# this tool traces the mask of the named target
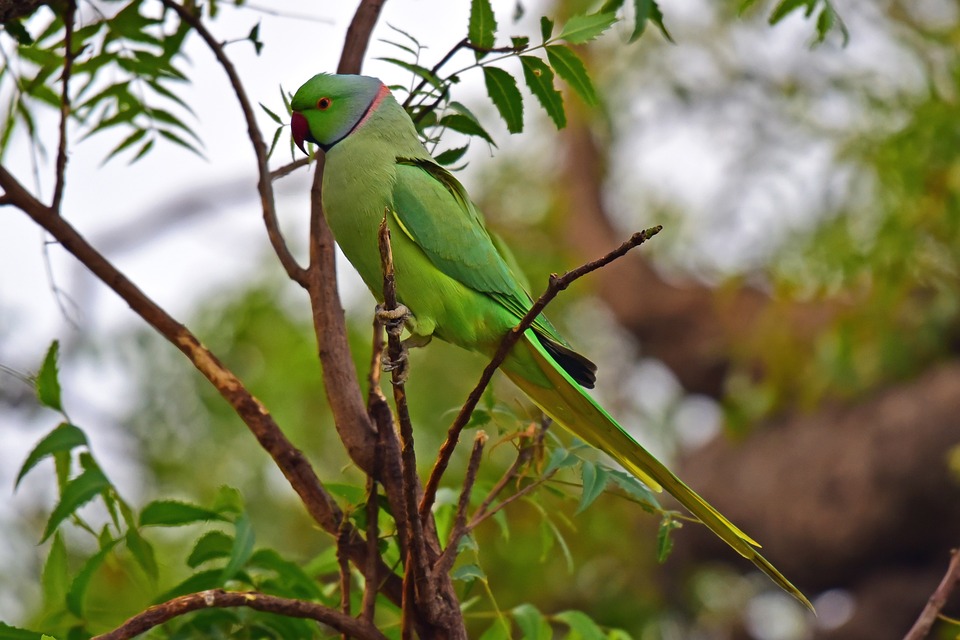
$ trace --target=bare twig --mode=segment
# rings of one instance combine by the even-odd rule
[[[460,435],[480,400],[494,373],[502,363],[509,352],[544,309],[557,295],[577,279],[610,263],[657,234],[662,229],[660,225],[635,233],[617,248],[600,258],[569,271],[560,276],[554,274],[550,276],[547,288],[517,325],[503,337],[499,347],[482,373],[479,381],[470,394],[448,431],[447,437],[441,448],[424,490],[424,494],[420,503],[419,512],[422,518],[430,511],[441,478],[447,467]]]
[[[309,164],[314,161],[315,157],[311,155],[303,158],[299,158],[270,172],[269,176],[271,181],[274,181],[288,175],[296,170]]]
[[[0,185],[14,205],[21,209],[112,290],[161,335],[178,348],[211,383],[231,406],[279,467],[292,487],[298,494],[311,517],[328,533],[336,536],[341,526],[342,514],[334,499],[326,490],[302,453],[286,437],[265,407],[249,391],[238,378],[187,329],[144,293],[90,244],[62,217],[31,195],[4,167],[0,165]],[[351,559],[360,567],[366,564],[366,546],[358,534],[351,534],[349,550]],[[380,575],[391,576],[385,583],[385,593],[395,602],[400,603],[400,581],[383,564]]]
[[[960,549],[952,549],[951,558],[946,573],[914,624],[905,636],[903,640],[921,640],[928,636],[940,612],[960,579]]]
[[[473,488],[479,468],[482,457],[483,450],[488,438],[487,434],[481,430],[476,434],[473,447],[464,479],[463,486],[458,503],[454,524],[451,530],[447,545],[443,553],[434,566],[434,572],[438,574],[445,574],[450,571],[457,557],[459,543],[463,536],[468,533],[467,522],[467,513]]]
[[[545,419],[536,433],[533,443],[520,448],[514,461],[486,496],[474,514],[474,518],[487,512],[493,502],[506,487],[517,475],[520,469],[526,465],[535,452],[542,444],[547,429],[549,425],[549,419]]]
[[[56,162],[56,177],[51,209],[59,214],[64,190],[67,159],[67,126],[71,109],[69,90],[69,81],[71,76],[74,57],[73,44],[73,36],[76,11],[76,0],[68,0],[64,16],[64,26],[65,30],[64,41],[64,65],[61,80],[62,85],[60,105],[60,119],[58,152]]]
[[[242,110],[247,126],[249,137],[255,152],[258,169],[258,191],[260,195],[263,217],[270,241],[281,263],[289,277],[303,287],[307,287],[307,277],[305,269],[299,265],[287,246],[280,229],[277,217],[271,174],[268,164],[267,153],[268,149],[256,121],[256,116],[236,69],[226,54],[222,45],[206,27],[198,16],[190,9],[171,0],[161,0],[164,6],[176,12],[180,18],[198,33],[213,53],[227,75]]]
[[[129,619],[115,630],[97,636],[92,640],[127,640],[180,616],[196,611],[213,608],[228,608],[245,607],[260,611],[291,617],[311,619],[333,628],[351,637],[363,640],[387,640],[385,636],[374,626],[368,622],[356,619],[328,607],[313,602],[285,598],[254,592],[232,592],[216,589],[181,596],[151,607]]]

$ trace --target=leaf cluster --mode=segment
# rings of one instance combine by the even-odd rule
[[[142,159],[161,138],[200,155],[201,141],[181,114],[193,112],[179,95],[178,87],[189,80],[181,68],[183,43],[190,29],[158,5],[147,0],[126,2],[112,17],[97,11],[96,18],[67,34],[63,13],[57,13],[42,22],[39,16],[29,24],[35,33],[18,39],[15,57],[6,57],[0,67],[0,80],[13,86],[2,113],[3,133],[0,137],[0,157],[5,153],[15,129],[24,128],[35,146],[43,150],[34,115],[41,106],[61,111],[63,97],[53,86],[70,61],[67,115],[78,126],[83,138],[111,130],[122,131],[124,136],[107,155],[104,162],[127,150],[132,150],[131,162]],[[112,10],[112,3],[103,6]]]

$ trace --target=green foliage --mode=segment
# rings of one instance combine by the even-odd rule
[[[102,14],[74,31],[70,43],[72,63],[69,117],[78,125],[84,137],[115,129],[125,135],[107,156],[106,161],[129,149],[136,149],[130,162],[141,159],[160,138],[199,154],[200,139],[177,111],[190,113],[190,109],[177,94],[176,86],[188,80],[179,67],[182,45],[190,27],[164,12],[153,16],[157,7],[146,0],[134,0],[123,4],[112,17]],[[28,41],[21,38],[17,50],[18,65],[12,65],[8,58],[0,66],[0,81],[6,81],[13,87],[1,116],[4,123],[0,144],[0,158],[6,150],[15,127],[24,127],[36,146],[42,146],[34,122],[34,112],[44,106],[60,111],[61,96],[51,88],[52,82],[65,65],[66,32],[61,14],[41,22],[39,18],[29,24],[36,34]]]

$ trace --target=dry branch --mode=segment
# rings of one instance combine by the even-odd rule
[[[153,606],[127,620],[123,625],[110,632],[96,636],[92,640],[127,640],[173,619],[195,611],[213,608],[229,608],[244,607],[290,617],[311,619],[333,628],[348,636],[361,640],[387,640],[385,636],[373,625],[317,603],[278,597],[254,592],[231,592],[215,589],[178,597],[158,605]]]

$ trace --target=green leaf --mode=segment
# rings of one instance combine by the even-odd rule
[[[557,38],[565,40],[572,44],[579,44],[587,42],[597,37],[612,26],[617,20],[615,13],[609,12],[605,13],[583,14],[571,17],[565,24]]]
[[[437,163],[446,166],[452,165],[461,159],[469,148],[469,144],[459,147],[448,149],[434,156]],[[468,428],[479,426],[489,421],[490,417],[488,412],[479,411],[475,411],[471,417]],[[486,422],[480,422],[477,413],[482,414],[486,416]]]
[[[58,530],[54,536],[42,573],[41,582],[45,607],[47,609],[59,608],[63,603],[67,593],[69,582],[67,549]]]
[[[496,146],[493,140],[483,127],[479,123],[478,121],[470,116],[460,113],[448,114],[439,120],[439,126],[444,127],[472,136],[480,137],[491,145]]]
[[[467,564],[459,567],[452,572],[451,573],[451,578],[455,580],[466,582],[471,582],[478,579],[484,581],[487,579],[486,574],[478,564]]]
[[[635,10],[635,27],[629,39],[630,43],[635,42],[643,34],[648,20],[654,23],[658,28],[662,34],[669,42],[674,43],[673,39],[664,24],[663,15],[656,0],[634,0]]]
[[[471,6],[468,30],[468,40],[472,44],[483,49],[489,49],[493,48],[497,26],[490,0],[471,0]],[[487,52],[475,51],[477,60],[485,56]]]
[[[514,77],[509,73],[498,67],[483,67],[484,79],[488,95],[500,114],[510,133],[520,133],[523,129],[523,106],[522,97]]]
[[[5,31],[12,36],[16,40],[18,44],[28,46],[34,43],[33,39],[27,30],[23,25],[20,20],[10,20],[2,24]]]
[[[608,475],[606,470],[589,461],[584,460],[581,464],[582,493],[578,507],[575,513],[579,514],[589,507],[603,491],[606,486]]]
[[[543,476],[547,476],[557,470],[573,466],[579,462],[579,458],[575,454],[564,448],[558,447],[553,450],[546,466],[543,472]]]
[[[255,537],[251,523],[248,515],[245,513],[240,515],[235,524],[235,535],[229,561],[222,574],[221,579],[224,583],[233,578],[236,574],[246,563],[252,553],[255,541]]]
[[[511,640],[511,631],[509,623],[501,617],[498,618],[481,636],[479,640]]]
[[[221,514],[189,503],[171,500],[158,500],[145,505],[140,514],[139,526],[180,526],[197,522],[214,520],[219,521],[226,520]]]
[[[10,626],[3,622],[0,622],[0,640],[41,640],[45,637],[41,633]]]
[[[137,153],[131,160],[129,164],[133,164],[145,156],[150,150],[155,142],[155,138],[150,138],[140,149]]]
[[[782,0],[771,13],[769,20],[769,24],[774,25],[778,23],[791,13],[797,10],[805,7],[808,15],[812,12],[818,1],[819,0]]]
[[[640,481],[633,476],[619,470],[608,470],[608,475],[613,481],[617,485],[630,496],[640,501],[641,505],[649,505],[645,508],[649,511],[652,508],[660,508],[659,502],[653,493]]]
[[[111,151],[102,162],[101,165],[106,164],[108,161],[121,152],[141,140],[147,133],[147,129],[137,129]]]
[[[281,557],[274,549],[260,549],[252,554],[247,564],[249,566],[274,572],[291,591],[296,596],[314,600],[324,600],[325,596],[318,583],[297,564]]]
[[[623,5],[625,0],[607,0],[602,6],[599,13],[608,13],[615,12],[620,9]]]
[[[517,52],[525,50],[529,47],[529,37],[519,36],[511,36],[511,45]]]
[[[557,620],[564,623],[571,629],[571,634],[566,638],[569,640],[605,640],[607,636],[595,622],[587,615],[581,611],[573,610],[569,610],[558,613],[552,617]]]
[[[258,103],[262,110],[273,120],[279,125],[283,125],[283,121],[281,120],[279,116],[269,109],[262,103]]]
[[[63,520],[70,516],[83,505],[111,486],[109,481],[99,468],[95,466],[88,467],[78,476],[67,483],[62,492],[60,500],[54,509],[47,523],[41,542],[49,538]]]
[[[550,626],[546,619],[536,607],[530,604],[526,603],[518,606],[511,610],[514,620],[522,631],[524,640],[551,640],[552,634]]]
[[[234,546],[234,538],[231,536],[218,530],[214,530],[206,533],[196,542],[186,562],[189,567],[194,568],[210,560],[221,558],[229,557]]]
[[[145,573],[151,580],[156,581],[158,577],[158,568],[153,547],[136,529],[128,529],[125,538],[126,546]]]
[[[386,57],[377,58],[377,59],[395,65],[413,73],[419,77],[426,80],[431,85],[439,90],[443,90],[443,81],[427,68],[416,64],[407,62],[399,59]]]
[[[76,616],[80,618],[84,617],[83,608],[83,600],[90,581],[96,571],[103,563],[107,556],[120,539],[110,541],[97,553],[86,561],[72,583],[66,596],[67,609]]]
[[[44,458],[59,452],[68,452],[78,446],[89,446],[84,433],[81,429],[71,424],[63,422],[59,425],[40,441],[30,453],[20,470],[15,482],[15,489],[24,476]]]
[[[674,519],[668,515],[661,520],[658,530],[657,541],[657,560],[661,563],[665,562],[673,548],[673,541],[671,534],[673,530],[682,527],[682,522]]]
[[[545,562],[550,554],[554,541],[558,543],[564,556],[568,571],[572,574],[575,568],[573,558],[568,545],[564,537],[558,528],[551,519],[545,517],[541,524],[541,531],[542,551],[541,562]]]
[[[554,22],[547,17],[543,15],[540,20],[540,28],[541,32],[542,40],[545,44],[550,39],[553,33],[554,26]]]
[[[593,106],[597,104],[598,100],[597,95],[591,80],[582,61],[573,50],[564,45],[548,45],[546,49],[549,62],[556,73],[573,89],[579,94],[586,104]]]
[[[227,485],[221,485],[218,489],[217,493],[212,504],[212,509],[218,513],[223,514],[234,514],[238,515],[244,513],[245,506],[242,494],[237,488]]]
[[[40,370],[35,379],[35,387],[40,404],[58,411],[62,412],[61,395],[61,389],[58,378],[58,367],[59,341],[54,340],[49,347]]]
[[[263,43],[259,40],[259,33],[260,23],[258,22],[251,30],[248,35],[247,38],[253,45],[255,49],[256,55],[259,56],[261,52],[263,47]]]
[[[555,88],[553,82],[553,72],[540,58],[532,56],[520,56],[524,74],[525,82],[555,124],[558,129],[564,128],[566,124],[566,118],[561,94]]]

